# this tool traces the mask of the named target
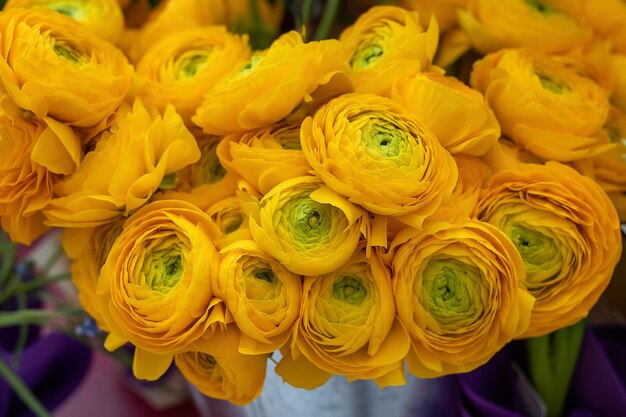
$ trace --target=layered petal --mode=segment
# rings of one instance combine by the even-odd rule
[[[546,160],[568,161],[590,157],[609,150],[612,146],[601,143],[592,135],[605,124],[609,109],[609,94],[597,81],[587,74],[584,67],[577,67],[567,58],[561,59],[535,53],[527,49],[515,50],[504,50],[487,56],[475,64],[471,77],[472,86],[484,94],[499,121],[503,133],[525,149]]]
[[[80,142],[72,130],[64,126],[59,127],[53,120],[42,121],[35,119],[31,113],[18,109],[5,95],[0,98],[0,144],[2,151],[0,155],[0,220],[3,228],[10,236],[13,241],[28,244],[48,230],[42,211],[53,197],[53,184],[61,178],[54,173],[73,172],[81,156]]]
[[[282,350],[284,355],[275,371],[287,382],[295,386],[311,389],[322,383],[332,375],[346,375],[349,381],[360,379],[375,379],[380,387],[406,384],[403,368],[403,360],[409,348],[409,338],[397,319],[389,268],[383,263],[380,251],[375,249],[368,258],[362,246],[343,266],[332,273],[304,278],[304,294],[301,313],[290,348]],[[318,370],[307,372],[311,367]]]
[[[82,0],[8,0],[4,6],[4,10],[8,10],[14,8],[47,8],[59,13],[70,17],[80,23],[88,30],[104,40],[113,44],[116,44],[122,33],[124,26],[124,17],[118,0],[92,0],[88,1]]]
[[[524,286],[525,273],[521,257],[507,237],[493,226],[474,220],[467,219],[454,222],[429,222],[420,230],[407,230],[399,236],[394,243],[397,248],[392,261],[394,290],[399,318],[411,337],[411,349],[407,357],[410,372],[418,377],[433,377],[454,373],[468,372],[485,363],[508,342],[524,333],[528,327],[534,300]]]
[[[411,12],[397,6],[379,6],[371,8],[360,16],[355,22],[341,33],[339,39],[348,51],[349,55],[349,63],[352,70],[350,76],[358,92],[388,95],[393,80],[411,71],[422,70],[429,67],[436,52],[439,32],[436,20],[432,19],[427,26],[421,26],[418,12]]]
[[[282,123],[270,127],[239,134],[228,135],[221,142],[217,149],[217,153],[221,163],[228,169],[235,172],[253,186],[260,194],[265,194],[275,186],[287,179],[307,175],[310,169],[300,145],[300,125],[295,123]]]
[[[212,280],[218,273],[220,259],[213,242],[220,233],[207,215],[189,203],[169,200],[154,202],[142,208],[127,219],[120,234],[113,243],[101,271],[96,290],[97,307],[105,324],[111,330],[105,345],[110,351],[128,341],[136,346],[133,370],[136,376],[143,379],[156,379],[168,369],[175,353],[193,349],[193,344],[203,336],[206,340],[218,326],[226,324],[227,320],[222,301],[214,298]]]
[[[108,327],[102,318],[98,309],[96,291],[101,269],[105,262],[111,248],[122,230],[124,220],[119,220],[94,228],[66,228],[63,233],[62,244],[64,252],[71,261],[70,269],[72,281],[76,287],[80,304],[85,310],[96,322],[99,328],[108,332]]]
[[[149,112],[140,101],[136,101],[133,107],[118,113],[118,117],[112,129],[103,133],[96,144],[95,149],[87,154],[76,172],[62,182],[56,185],[55,192],[58,197],[54,198],[45,209],[48,224],[56,226],[71,227],[92,227],[104,224],[129,214],[147,202],[159,187],[166,176],[198,160],[201,155],[195,140],[173,108],[169,106],[163,115]]]
[[[218,137],[202,135],[197,141],[201,154],[200,159],[196,162],[172,174],[172,182],[166,187],[161,187],[162,192],[156,194],[154,199],[178,199],[190,202],[203,210],[207,210],[212,205],[224,199],[235,195],[238,177],[234,172],[225,168],[220,161],[217,154],[217,149],[220,141]]]
[[[290,336],[294,324],[299,316],[302,293],[301,277],[291,272],[276,260],[262,251],[254,241],[243,240],[232,243],[220,251],[222,256],[219,273],[215,278],[214,285],[216,295],[223,299],[241,333],[238,351],[248,355],[270,353],[280,348]]]
[[[453,158],[438,142],[436,137],[424,124],[393,101],[373,95],[353,93],[332,100],[317,111],[315,115],[304,120],[301,129],[301,142],[304,153],[315,174],[331,189],[373,213],[397,217],[418,227],[425,218],[434,213],[442,202],[449,197],[457,181],[457,170]]]
[[[606,193],[592,180],[583,176],[571,168],[556,162],[548,162],[545,166],[533,164],[522,165],[519,171],[502,171],[494,175],[487,186],[478,207],[478,217],[502,230],[514,244],[523,259],[527,276],[526,287],[536,299],[531,318],[530,326],[523,336],[528,337],[540,336],[573,324],[586,316],[608,284],[622,250],[618,216]]]
[[[253,55],[250,61],[232,74],[219,82],[208,92],[192,120],[208,134],[225,135],[270,126],[286,117],[303,102],[313,100],[312,95],[319,86],[331,83],[334,77],[345,77],[348,70],[346,52],[341,44],[335,40],[304,43],[300,35],[293,31],[283,35],[266,50]]]
[[[249,355],[237,354],[235,350],[230,357],[219,357],[202,352],[190,351],[184,353],[180,353],[175,356],[176,365],[186,379],[202,393],[209,397],[228,401],[238,405],[247,405],[260,395],[265,378],[267,355]]]
[[[527,47],[533,50],[548,53],[565,52],[584,45],[593,38],[593,31],[580,22],[582,15],[581,2],[577,1],[555,0],[514,0],[495,2],[488,0],[468,0],[466,7],[459,12],[459,24],[469,36],[474,48],[485,54],[512,47]],[[570,4],[576,3],[577,7]]]
[[[323,183],[314,176],[292,178],[283,182],[274,188],[252,207],[249,222],[250,231],[257,244],[267,253],[275,258],[288,269],[296,274],[307,275],[316,275],[328,273],[340,267],[351,257],[356,248],[362,233],[361,228],[365,220],[363,212],[329,190],[323,188]]]
[[[137,74],[140,78],[139,96],[156,105],[163,111],[168,104],[172,104],[187,123],[191,123],[191,117],[202,102],[204,94],[225,76],[242,66],[250,58],[250,50],[246,38],[231,34],[222,26],[208,26],[177,32],[160,40],[152,45],[137,64]]]
[[[111,116],[123,101],[130,88],[133,70],[120,50],[89,32],[73,19],[45,8],[24,9],[16,8],[2,13],[0,17],[0,30],[2,34],[0,52],[0,79],[3,89],[19,107],[32,111],[39,119],[49,116],[59,121],[76,127],[93,128],[100,126]]]
[[[399,103],[407,110],[424,123],[435,135],[441,144],[452,154],[461,153],[480,156],[484,154],[500,138],[500,127],[495,116],[480,93],[470,88],[454,77],[448,77],[435,73],[418,73],[394,83],[391,98]]]

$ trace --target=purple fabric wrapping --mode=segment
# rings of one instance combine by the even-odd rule
[[[618,327],[612,326],[587,329],[564,409],[564,417],[607,417],[626,416],[626,327]],[[441,417],[526,417],[523,406],[523,394],[519,388],[519,383],[513,360],[521,356],[517,350],[522,342],[517,342],[496,354],[489,363],[470,373],[441,378]]]
[[[571,410],[586,409],[588,416],[600,417],[626,416],[626,327],[609,326],[596,328],[592,331],[588,330],[582,347],[581,354],[577,368],[573,377],[568,398],[568,405]],[[582,414],[575,417],[583,417]]]
[[[78,386],[88,370],[91,360],[91,350],[83,344],[67,336],[60,334],[51,334],[32,343],[22,352],[18,367],[14,370],[34,393],[37,398],[51,411],[62,403]],[[13,392],[5,380],[0,379],[0,417],[29,417],[34,415]],[[12,354],[8,351],[0,349],[0,356],[10,367],[12,364]]]

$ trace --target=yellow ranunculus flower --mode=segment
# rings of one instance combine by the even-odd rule
[[[46,208],[45,213],[49,225],[65,227],[94,227],[128,215],[147,202],[160,185],[166,176],[198,160],[201,156],[195,139],[185,126],[182,120],[172,107],[168,107],[163,115],[151,114],[138,99],[131,109],[123,109],[119,111],[114,126],[102,134],[94,149],[86,155],[78,170],[74,174],[55,186],[55,192],[58,197],[52,200]]]
[[[583,11],[580,16],[601,37],[610,41],[614,50],[620,53],[626,53],[626,3],[621,0],[585,0],[583,3]]]
[[[212,204],[206,211],[221,232],[221,236],[216,242],[216,246],[220,249],[236,241],[243,240],[248,240],[252,239],[248,225],[248,219],[241,206],[240,199],[234,196],[230,196],[218,201]]]
[[[468,217],[472,217],[478,203],[482,189],[492,175],[492,171],[486,163],[478,157],[464,154],[456,154],[454,157],[459,173],[458,181],[453,191],[452,196],[449,201],[441,206],[433,216],[439,219],[445,219],[449,221],[453,221]]]
[[[173,182],[168,186],[161,186],[164,191],[155,196],[156,199],[178,199],[190,202],[203,210],[207,210],[213,204],[225,198],[234,196],[236,191],[238,178],[236,174],[226,169],[221,163],[216,153],[220,140],[217,136],[204,136],[197,140],[198,145],[201,152],[201,157],[197,162],[186,167],[171,176]]]
[[[420,17],[420,21],[423,26],[428,26],[432,15],[435,17],[438,23],[440,31],[444,32],[458,25],[458,10],[466,5],[467,0],[401,0],[400,5],[409,10],[413,10],[418,12]]]
[[[286,117],[302,102],[311,101],[315,90],[320,86],[331,85],[335,77],[345,77],[348,70],[346,52],[340,42],[334,40],[304,43],[299,33],[293,31],[283,35],[266,50],[253,55],[250,61],[239,70],[221,80],[207,93],[203,102],[192,120],[208,134],[225,135],[270,126]]]
[[[189,29],[212,25],[223,25],[223,5],[221,0],[165,0],[159,2],[158,6],[151,11],[146,21],[139,30],[126,31],[119,45],[133,63],[138,62],[146,51],[156,42],[175,33]],[[141,14],[149,12],[145,7],[140,7]]]
[[[154,202],[143,207],[126,220],[121,233],[112,245],[101,271],[97,286],[97,308],[110,331],[104,346],[110,351],[130,341],[136,347],[133,366],[134,373],[138,378],[153,380],[161,376],[169,367],[175,354],[188,350],[202,350],[207,341],[199,338],[219,326],[226,324],[226,313],[222,302],[214,298],[214,292],[211,282],[218,272],[220,259],[213,243],[220,233],[207,215],[189,203],[169,200]]]
[[[204,95],[219,80],[244,64],[250,58],[250,50],[246,38],[231,34],[222,26],[209,26],[181,31],[166,37],[153,44],[137,64],[137,74],[139,78],[139,94],[148,102],[156,104],[160,109],[164,109],[168,104],[172,104],[187,123],[191,122],[191,117],[201,103]]]
[[[360,16],[353,25],[345,29],[338,38],[349,52],[349,63],[352,71],[350,76],[354,83],[356,91],[384,95],[388,95],[392,81],[408,72],[425,69],[430,66],[437,47],[439,33],[436,21],[433,19],[426,30],[420,25],[418,13],[409,11],[395,6],[380,6],[371,8]]]
[[[535,53],[526,50],[505,50],[489,55],[475,63],[471,78],[472,86],[483,92],[500,123],[503,133],[525,149],[546,160],[568,161],[585,158],[607,151],[611,147],[601,143],[592,135],[603,126],[609,111],[608,93],[599,85],[576,68],[555,58]]]
[[[130,87],[133,70],[122,53],[118,49],[89,32],[78,23],[70,18],[47,9],[25,9],[17,8],[0,13],[0,77],[1,87],[19,107],[31,111],[40,119],[48,116],[75,127],[93,127],[102,123],[115,112],[124,99]]]
[[[242,355],[234,349],[225,358],[201,352],[191,351],[175,354],[175,361],[176,365],[186,379],[203,394],[209,397],[228,401],[238,405],[247,405],[260,395],[264,382],[267,364],[267,355]]]
[[[593,31],[580,23],[582,13],[574,11],[567,0],[511,0],[495,2],[491,0],[468,0],[466,9],[459,12],[459,22],[461,26],[469,36],[474,48],[483,53],[489,53],[510,47],[527,47],[533,50],[548,53],[565,52],[582,46],[593,39]]]
[[[585,317],[608,284],[621,253],[621,241],[618,216],[608,197],[596,183],[580,174],[571,168],[556,162],[548,162],[545,166],[533,164],[522,165],[519,171],[502,171],[495,174],[487,185],[477,210],[479,218],[494,225],[504,232],[515,245],[523,259],[527,275],[526,286],[536,300],[531,319],[530,326],[523,336],[528,337],[540,336],[573,324]]]
[[[45,218],[41,210],[47,205],[53,195],[53,184],[61,178],[42,164],[50,161],[50,155],[39,157],[49,151],[55,151],[57,160],[53,162],[53,168],[74,167],[74,162],[64,146],[66,139],[80,150],[80,143],[69,128],[51,120],[50,124],[37,120],[30,114],[16,107],[4,94],[0,99],[0,171],[0,223],[13,241],[28,245],[35,239],[45,233],[49,229],[44,223]]]
[[[241,333],[238,349],[241,353],[250,355],[270,353],[281,347],[289,338],[295,322],[299,316],[302,293],[301,277],[288,270],[275,259],[263,252],[253,240],[242,240],[232,243],[220,251],[221,258],[219,274],[214,277],[213,285],[216,296],[224,301]]]
[[[365,213],[326,188],[322,188],[324,184],[316,177],[308,176],[293,178],[282,182],[265,195],[251,210],[249,221],[250,232],[257,243],[264,251],[275,258],[289,270],[302,275],[319,275],[331,272],[343,265],[353,254],[361,236]]]
[[[66,15],[79,22],[88,30],[104,40],[113,44],[116,44],[122,33],[124,26],[124,17],[118,0],[8,0],[3,10],[9,10],[15,8],[47,8],[59,13]]]
[[[449,197],[457,181],[457,170],[453,158],[438,142],[433,133],[420,121],[392,100],[369,94],[354,93],[342,96],[331,101],[317,111],[315,115],[304,120],[301,129],[301,144],[306,157],[314,172],[334,191],[374,213],[398,217],[417,228],[426,217],[433,214],[442,202]]]
[[[297,387],[312,389],[324,383],[334,374],[347,376],[349,381],[360,379],[375,379],[379,386],[406,384],[403,367],[403,360],[409,348],[409,340],[406,332],[396,317],[396,310],[388,267],[384,264],[378,250],[374,249],[370,256],[366,256],[365,248],[361,248],[349,261],[336,271],[319,276],[305,277],[301,316],[297,324],[290,348],[284,350],[285,354],[275,370],[287,382]]]
[[[470,371],[485,363],[507,343],[524,332],[528,327],[534,300],[524,287],[524,267],[521,257],[507,237],[493,226],[474,220],[467,219],[456,222],[427,222],[421,230],[405,230],[392,245],[398,245],[392,261],[392,279],[399,318],[411,337],[411,349],[407,357],[409,370],[414,376],[426,378]]]
[[[626,221],[626,113],[612,106],[607,122],[602,130],[598,131],[596,135],[604,143],[610,143],[615,144],[615,148],[608,152],[598,156],[573,162],[572,166],[582,174],[591,178],[602,187],[614,204],[617,210],[621,221]]]
[[[62,243],[64,252],[71,261],[70,271],[72,280],[78,291],[78,297],[81,305],[84,309],[96,322],[99,328],[109,331],[98,310],[96,292],[97,285],[101,269],[105,262],[111,248],[116,239],[122,231],[123,219],[95,228],[74,229],[66,228],[63,232]]]
[[[451,153],[464,153],[478,156],[484,154],[500,138],[500,127],[495,116],[480,93],[464,84],[455,78],[435,73],[418,73],[395,82],[393,86],[391,97],[422,122],[433,132],[441,144]]]
[[[249,132],[229,135],[224,138],[218,147],[217,152],[221,162],[226,168],[235,172],[256,188],[261,194],[265,194],[275,186],[287,179],[295,177],[308,175],[310,168],[300,146],[300,124],[290,123],[284,123]]]

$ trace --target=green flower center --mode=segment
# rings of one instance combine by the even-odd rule
[[[283,208],[287,215],[287,228],[293,241],[297,242],[307,247],[313,247],[317,246],[321,243],[328,241],[328,235],[331,229],[333,216],[338,216],[342,215],[341,211],[330,205],[318,203],[307,196],[299,197],[288,201]]]
[[[53,50],[55,54],[65,59],[73,64],[79,65],[84,63],[85,59],[83,55],[72,46],[62,41],[56,40],[53,46]]]
[[[170,190],[176,188],[179,182],[179,177],[177,173],[173,172],[174,173],[165,174],[159,186],[160,191],[161,190]]]
[[[431,260],[424,270],[421,288],[415,288],[420,294],[419,298],[431,315],[442,327],[451,326],[455,330],[460,326],[471,324],[483,312],[482,294],[483,290],[481,286],[483,276],[476,266],[467,264],[454,259],[445,258]]]
[[[273,283],[276,278],[274,272],[270,269],[266,269],[262,268],[264,269],[258,269],[253,272],[253,276],[257,279],[265,281],[269,283]]]
[[[198,352],[197,355],[197,360],[199,364],[201,369],[211,369],[217,366],[217,362],[215,358],[212,356],[208,354],[200,352]]]
[[[366,68],[378,61],[384,54],[384,50],[382,46],[377,43],[370,40],[361,41],[358,45],[350,60],[350,64],[353,69],[359,69]]]
[[[223,233],[225,234],[229,234],[234,232],[240,228],[243,223],[243,217],[240,213],[237,216],[224,223]]]
[[[561,272],[563,260],[563,254],[555,239],[537,231],[518,224],[511,226],[507,234],[516,247],[521,256],[524,263],[527,276],[527,287],[532,294],[536,296],[540,292],[545,292],[545,287],[550,284],[551,280]]]
[[[184,261],[180,245],[175,244],[166,248],[158,249],[148,252],[145,256],[142,270],[146,284],[155,291],[166,293],[170,291],[179,281],[182,275],[184,267]]]
[[[548,15],[559,14],[558,10],[547,4],[543,1],[537,0],[525,0],[525,2],[529,7],[542,14]]]
[[[276,139],[281,148],[285,150],[302,150],[300,139],[299,135],[283,135],[276,137]]]
[[[361,140],[367,150],[375,154],[384,158],[393,158],[398,156],[402,153],[407,151],[408,146],[408,135],[396,124],[389,120],[378,118],[371,118],[361,129]]]
[[[216,153],[218,141],[213,141],[209,142],[206,142],[201,145],[202,154],[199,162],[194,167],[194,174],[192,180],[192,185],[195,187],[206,184],[215,184],[224,178],[227,173],[226,169],[222,166]]]
[[[557,256],[559,251],[554,243],[554,240],[538,232],[520,225],[516,225],[511,228],[510,238],[522,256],[524,262],[533,265],[542,265]]]
[[[565,92],[570,91],[569,87],[564,83],[558,80],[557,80],[550,76],[543,73],[536,73],[543,88],[555,94],[561,94]]]
[[[179,56],[176,60],[174,65],[175,69],[176,79],[189,79],[194,77],[197,73],[199,71],[207,65],[208,60],[211,50],[207,49],[208,50],[197,50],[187,51]]]
[[[332,287],[332,294],[334,298],[352,305],[361,305],[367,296],[367,288],[362,283],[359,277],[353,276],[345,276],[335,282]]]
[[[259,54],[254,54],[249,61],[245,63],[237,74],[237,77],[242,77],[247,75],[253,71],[261,60],[262,60],[263,56]]]
[[[85,0],[75,0],[71,1],[63,1],[33,2],[25,7],[45,7],[56,12],[70,17],[75,20],[80,21],[84,20],[87,14],[86,11],[87,5]]]
[[[612,125],[605,125],[603,128],[607,135],[611,143],[617,143],[621,141],[622,136],[618,128]]]
[[[280,292],[281,284],[274,272],[268,264],[255,258],[248,258],[243,261],[244,265],[242,269],[243,273],[241,284],[245,289],[246,297],[249,300],[268,300],[275,299]]]

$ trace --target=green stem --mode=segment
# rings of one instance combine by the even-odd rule
[[[6,243],[8,244],[3,244],[3,248],[0,252],[2,255],[2,263],[0,267],[0,288],[4,287],[7,283],[7,281],[11,278],[12,268],[15,256],[16,249],[16,245],[11,243]]]
[[[20,356],[24,349],[28,340],[28,325],[24,323],[19,326],[18,338],[13,354],[13,363],[14,367],[18,365]],[[16,297],[17,303],[17,310],[23,310],[27,308],[27,297],[25,293],[21,293]]]
[[[317,31],[315,39],[320,40],[328,38],[329,35],[333,27],[341,1],[342,0],[328,0],[326,5],[319,25]]]
[[[299,27],[300,32],[303,38],[306,42],[308,38],[308,34],[310,23],[313,0],[303,0],[302,4],[302,8],[301,21]]]
[[[64,273],[56,275],[53,276],[36,278],[28,282],[24,282],[13,286],[5,291],[0,295],[0,304],[1,304],[8,299],[17,294],[23,293],[37,289],[58,281],[66,280],[72,277],[70,273]]]
[[[548,409],[548,417],[557,417],[561,415],[568,391],[572,376],[576,368],[578,357],[584,336],[585,324],[584,320],[575,325],[555,331],[551,334],[536,338],[527,339],[527,348],[530,377],[536,389],[545,402]]]
[[[53,417],[21,379],[7,364],[1,356],[0,358],[0,375],[9,385],[12,389],[30,409],[37,417]]]
[[[76,316],[84,314],[84,310],[77,308],[61,308],[55,311],[36,309],[23,309],[18,311],[0,312],[0,328],[5,327],[18,326],[24,324],[43,324],[51,319],[68,317],[69,316]]]

